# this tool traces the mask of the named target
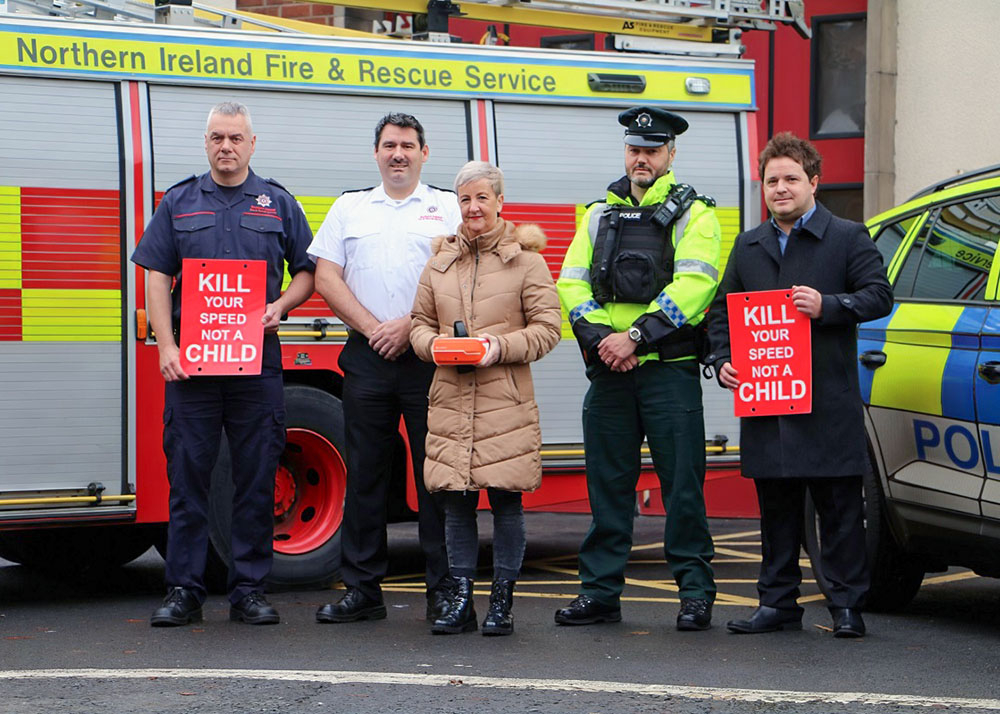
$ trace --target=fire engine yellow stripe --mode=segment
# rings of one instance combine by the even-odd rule
[[[738,208],[724,207],[716,207],[716,215],[720,223],[722,240],[721,245],[719,272],[720,279],[724,272],[728,259],[736,238],[741,229],[740,220],[740,212]]]
[[[941,389],[927,389],[928,384],[941,383],[951,348],[951,331],[962,313],[963,306],[904,304],[899,305],[887,328],[891,337],[883,346],[887,364],[900,363],[920,366],[920,370],[875,370],[872,383],[871,404],[933,415],[942,415]]]
[[[313,235],[318,231],[330,208],[336,199],[335,197],[313,196],[296,196],[302,207]],[[282,286],[282,291],[287,287],[291,280],[286,265],[284,271]]]
[[[117,290],[24,289],[22,293],[22,341],[52,341],[61,342],[84,341],[121,341],[121,295]]]
[[[0,186],[0,289],[21,289],[21,219],[20,188],[11,186]]]
[[[302,206],[306,216],[309,225],[314,235],[318,231],[330,208],[336,199],[335,197],[315,196],[297,196],[298,200]]]

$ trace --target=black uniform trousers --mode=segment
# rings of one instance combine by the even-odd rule
[[[263,591],[263,582],[271,570],[273,555],[274,474],[285,443],[285,416],[282,375],[276,374],[242,377],[199,377],[165,384],[164,443],[170,487],[166,580],[167,587],[179,586],[193,590],[202,602],[205,598],[204,574],[209,540],[209,495],[212,472],[217,461],[222,431],[226,433],[230,452],[234,487],[231,536],[232,561],[229,579],[230,602],[236,603],[252,591]]]
[[[343,404],[345,419],[347,482],[344,520],[342,527],[342,577],[345,585],[359,589],[368,597],[381,601],[381,583],[387,571],[388,559],[386,527],[392,461],[401,415],[404,421],[409,442],[419,507],[418,522],[419,540],[426,559],[426,582],[428,590],[438,587],[449,574],[445,542],[443,504],[438,496],[427,493],[423,477],[427,425],[428,393],[436,366],[421,361],[410,348],[394,361],[385,360],[373,350],[362,335],[352,331],[338,362],[344,373]]]
[[[802,575],[799,562],[802,539],[806,490],[811,494],[820,520],[820,559],[824,573],[830,584],[830,607],[862,609],[870,582],[863,515],[862,476],[840,477],[754,479],[761,513],[762,560],[758,585],[760,604],[781,609],[801,610],[797,603]]]

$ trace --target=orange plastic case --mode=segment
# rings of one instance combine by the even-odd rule
[[[442,336],[434,341],[432,347],[433,360],[435,364],[447,366],[456,365],[477,365],[487,353],[489,344],[488,340],[484,338],[460,337],[447,338]]]

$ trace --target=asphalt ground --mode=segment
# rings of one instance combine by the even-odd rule
[[[755,578],[760,559],[756,521],[713,520],[719,593],[712,630],[683,634],[673,628],[678,599],[661,551],[662,517],[638,517],[623,603],[623,623],[581,627],[556,627],[552,612],[577,594],[576,551],[590,517],[564,514],[528,514],[528,551],[515,599],[516,633],[510,638],[484,638],[475,633],[439,638],[428,633],[414,524],[396,524],[390,530],[391,567],[384,591],[390,614],[385,621],[319,626],[312,618],[317,607],[340,596],[338,591],[276,592],[269,597],[283,615],[280,626],[256,628],[229,622],[226,598],[214,595],[206,604],[204,623],[175,629],[150,629],[147,618],[162,597],[163,563],[154,552],[104,578],[84,582],[41,575],[13,565],[0,566],[0,712],[416,712],[806,712],[986,711],[1000,709],[1000,674],[996,654],[1000,639],[1000,583],[960,570],[930,577],[911,607],[898,614],[865,614],[870,634],[859,640],[834,640],[829,630],[829,616],[804,559],[804,631],[751,636],[731,635],[724,621],[748,614],[756,601]],[[485,611],[489,585],[489,515],[481,514],[481,565],[486,566],[476,588],[480,617]]]

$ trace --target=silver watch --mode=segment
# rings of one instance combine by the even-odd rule
[[[641,332],[638,327],[633,326],[629,328],[628,333],[629,338],[637,344],[641,344],[643,341],[643,337]]]

